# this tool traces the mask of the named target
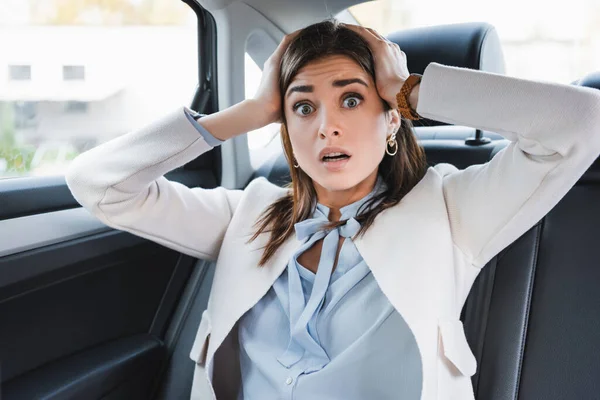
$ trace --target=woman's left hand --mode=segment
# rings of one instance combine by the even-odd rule
[[[366,41],[370,48],[373,55],[377,90],[381,98],[385,100],[393,109],[397,108],[396,94],[399,92],[409,75],[405,53],[400,49],[399,45],[388,40],[372,29],[350,24],[344,24],[345,26],[359,34]]]

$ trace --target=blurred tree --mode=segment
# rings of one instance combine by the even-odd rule
[[[17,176],[25,174],[30,170],[31,162],[34,152],[33,146],[28,146],[20,147],[16,145],[15,134],[15,119],[14,106],[12,102],[0,102],[0,178],[11,176]]]
[[[15,118],[13,104],[12,102],[0,102],[0,147],[5,148],[14,146],[15,142]]]

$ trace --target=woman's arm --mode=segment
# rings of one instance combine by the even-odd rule
[[[443,176],[443,188],[454,242],[472,264],[481,268],[490,259],[540,220],[567,192],[600,154],[600,92],[593,89],[553,83],[543,83],[474,70],[431,63],[425,70],[420,85],[414,88],[409,97],[409,102],[421,116],[440,121],[499,133],[513,142],[487,163],[473,166],[461,171],[447,164],[436,165],[435,169]],[[366,40],[374,54],[377,90],[392,108],[396,106],[396,96],[409,75],[405,55],[398,45],[387,40],[372,29],[347,24]]]
[[[248,99],[217,113],[207,115],[202,117],[198,122],[215,137],[220,140],[225,141],[231,138],[260,128],[269,124],[276,120],[267,112],[265,112],[265,105],[255,99]]]
[[[186,254],[205,259],[216,259],[224,235],[243,192],[219,188],[208,190],[200,188],[191,189],[179,183],[169,181],[162,175],[185,164],[212,148],[206,141],[215,138],[223,141],[274,122],[280,118],[280,98],[278,84],[280,57],[297,32],[285,37],[271,57],[267,60],[256,96],[217,113],[205,116],[197,121],[190,119],[189,111],[182,107],[146,127],[124,135],[94,148],[78,156],[69,167],[66,176],[68,186],[78,202],[109,226],[144,237]],[[198,123],[209,132],[199,131]]]
[[[476,267],[482,267],[495,255],[529,229],[554,207],[600,154],[600,92],[594,89],[553,83],[538,82],[462,68],[450,67],[432,63],[425,70],[419,91],[417,111],[421,116],[436,120],[500,133],[512,142],[489,162],[458,171],[449,165],[439,165],[435,167],[443,177],[443,186],[454,242]]]
[[[181,252],[198,258],[209,259],[216,258],[223,237],[241,195],[241,191],[232,191],[220,188],[210,190],[199,188],[191,189],[181,184],[167,180],[164,174],[194,159],[211,148],[188,119],[182,107],[149,125],[100,145],[78,156],[71,164],[66,174],[66,180],[69,188],[77,201],[107,225],[154,241]]]

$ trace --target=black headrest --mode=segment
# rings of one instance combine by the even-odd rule
[[[398,44],[407,56],[409,72],[422,74],[429,63],[436,62],[445,65],[474,69],[502,74],[506,73],[503,53],[498,35],[494,27],[488,23],[479,22],[442,25],[400,31],[387,35],[388,39]],[[415,126],[445,125],[439,122],[428,120],[420,120],[414,122]]]

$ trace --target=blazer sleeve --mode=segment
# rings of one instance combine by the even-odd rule
[[[181,107],[149,125],[111,140],[81,154],[73,160],[66,173],[67,185],[78,202],[108,226],[146,238],[193,257],[212,260],[216,259],[225,233],[242,194],[240,190],[189,188],[179,183],[168,180],[162,175],[187,163],[212,148],[189,120],[186,108]]]
[[[600,154],[600,92],[590,88],[526,80],[507,76],[431,63],[423,74],[417,111],[422,116],[441,121],[496,132],[510,140],[509,145],[497,154],[490,162],[461,170],[445,165],[435,166],[443,177],[443,189],[454,243],[476,267],[482,267],[493,257],[528,230],[555,206]]]

